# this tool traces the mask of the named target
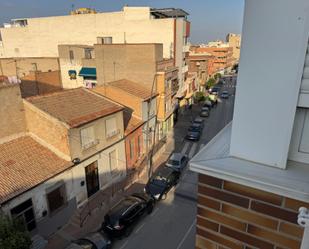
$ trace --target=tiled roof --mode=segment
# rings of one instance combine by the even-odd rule
[[[103,97],[95,94],[83,88],[76,88],[78,89],[66,90],[62,91],[45,95],[38,96],[27,98],[27,100],[38,108],[56,118],[61,121],[67,123],[71,127],[77,127],[81,125],[116,112],[122,110],[123,107],[110,101]]]
[[[149,87],[143,84],[135,82],[125,79],[121,79],[121,80],[110,82],[109,81],[108,85],[122,90],[128,93],[144,100],[148,100],[151,96],[151,87]],[[155,92],[154,94],[153,92],[152,96],[156,96]]]
[[[0,204],[12,198],[17,195],[22,193],[39,184],[68,168],[71,166],[71,162],[66,161],[58,156],[48,149],[41,145],[32,138],[28,136],[23,136],[0,145]]]
[[[130,134],[133,131],[137,128],[144,124],[144,123],[141,119],[137,119],[139,118],[133,116],[131,112],[127,110],[126,109],[123,113],[124,124],[125,134],[126,135]]]

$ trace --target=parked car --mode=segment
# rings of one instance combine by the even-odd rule
[[[210,108],[213,107],[214,104],[209,100],[207,100],[205,101],[203,106],[206,107]]]
[[[209,111],[203,110],[201,110],[200,115],[200,117],[209,117]]]
[[[186,137],[185,137],[187,140],[194,141],[194,142],[199,141],[201,134],[200,132],[196,131],[188,131]]]
[[[182,172],[186,165],[188,160],[187,156],[181,153],[173,153],[169,159],[166,164],[166,166],[171,168],[177,171]]]
[[[102,224],[102,229],[105,233],[114,238],[117,237],[128,236],[133,228],[134,223],[136,223],[141,216],[146,213],[149,214],[152,212],[154,205],[154,199],[150,196],[145,193],[136,193],[123,199],[106,214],[104,218],[104,222]]]
[[[188,131],[198,132],[202,132],[203,128],[203,124],[201,123],[197,123],[193,122],[192,124],[188,129]]]
[[[201,128],[204,128],[204,119],[203,119],[199,117],[198,117],[194,119],[193,123],[199,124],[203,127]]]
[[[228,99],[229,95],[228,91],[223,91],[221,94],[221,98],[226,99]]]
[[[71,242],[71,243],[66,249],[110,249],[111,247],[111,242],[104,234],[100,232],[98,232],[90,234],[84,238],[79,239]]]
[[[220,89],[218,87],[215,87],[211,88],[209,93],[214,94],[212,95],[217,95]]]
[[[157,200],[165,199],[170,189],[178,183],[180,175],[180,172],[173,169],[173,168],[168,167],[164,167],[158,171],[148,182],[145,187],[145,192]]]
[[[211,100],[212,106],[218,105],[217,104],[217,98],[218,100],[217,94],[210,94],[209,97],[210,102]]]

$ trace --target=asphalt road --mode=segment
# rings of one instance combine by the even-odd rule
[[[141,219],[129,237],[121,240],[114,241],[113,249],[191,249],[195,248],[196,197],[197,195],[197,174],[186,169],[179,184],[169,193],[167,198],[159,202],[151,215],[146,216]],[[235,86],[235,80],[228,81],[221,87],[221,91],[226,90],[230,93],[230,98],[218,103],[217,107],[212,109],[209,117],[205,119],[205,126],[202,137],[199,142],[190,142],[183,139],[192,119],[198,116],[201,106],[195,104],[191,110],[186,110],[183,114],[179,116],[179,120],[176,124],[174,130],[174,143],[167,149],[170,151],[181,152],[186,154],[191,158],[204,146],[232,119],[234,102]]]

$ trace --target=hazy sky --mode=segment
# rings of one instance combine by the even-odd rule
[[[95,8],[98,12],[113,11],[119,11],[124,5],[135,6],[147,6],[159,8],[168,7],[182,8],[190,14],[188,19],[191,21],[191,37],[190,39],[192,43],[204,42],[217,39],[224,39],[226,34],[230,32],[235,33],[240,33],[241,29],[243,14],[244,0],[147,0],[63,0],[0,0],[0,23],[7,22],[13,18],[36,17],[44,16],[63,15],[68,14],[71,9],[73,3],[75,8],[80,7],[88,7]]]

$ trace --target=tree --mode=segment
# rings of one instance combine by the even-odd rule
[[[221,78],[221,74],[220,73],[216,73],[214,76],[215,81],[216,80]]]
[[[207,88],[210,88],[215,85],[216,81],[214,78],[210,78],[207,82]]]
[[[198,102],[204,101],[205,99],[204,93],[200,91],[199,91],[195,93],[195,100]]]
[[[0,214],[0,248],[3,249],[30,249],[31,243],[31,239],[29,234],[24,224],[23,220],[14,218],[12,219],[2,214]]]

